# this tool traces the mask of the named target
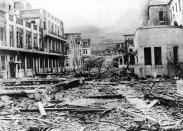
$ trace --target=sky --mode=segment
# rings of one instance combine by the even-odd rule
[[[128,17],[133,14],[131,14],[131,10],[138,10],[139,6],[138,0],[29,0],[31,3],[33,8],[43,8],[45,9],[53,15],[57,17],[63,21],[64,23],[65,32],[72,32],[74,29],[82,27],[87,27],[92,26],[98,28],[106,28],[113,27],[119,20],[124,19],[120,17]]]

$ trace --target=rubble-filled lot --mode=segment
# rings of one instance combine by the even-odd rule
[[[32,84],[31,91],[36,84],[36,89],[34,96],[30,95],[21,96],[19,95],[2,95],[0,103],[0,130],[5,131],[24,131],[28,130],[35,131],[43,130],[56,131],[121,131],[130,130],[128,131],[138,130],[182,130],[182,122],[181,97],[176,94],[176,84],[171,80],[162,79],[164,80],[144,80],[142,81],[134,80],[126,82],[122,81],[118,83],[102,82],[98,82],[94,81],[83,84],[73,88],[67,86],[67,88],[60,87],[62,89],[50,93],[51,88],[54,88],[53,83],[48,84],[38,83]],[[4,90],[12,89],[12,85],[5,85],[0,88]],[[38,100],[44,106],[43,110],[38,105]],[[39,92],[38,88],[45,89]],[[16,85],[17,89],[22,87],[18,87],[21,85]],[[44,116],[44,111],[47,113]],[[57,88],[60,86],[58,83]]]

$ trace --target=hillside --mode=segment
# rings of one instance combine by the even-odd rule
[[[114,24],[104,28],[100,28],[96,26],[92,26],[92,25],[78,27],[71,30],[70,32],[78,32],[82,33],[82,37],[85,38],[91,38],[92,42],[92,49],[94,50],[105,49],[106,47],[110,47],[114,46],[116,42],[122,42],[123,40],[123,34],[134,33],[137,28],[139,25],[140,21],[139,10],[135,9],[130,9],[128,10],[122,14],[121,15],[117,21]],[[128,14],[130,15],[127,15]]]

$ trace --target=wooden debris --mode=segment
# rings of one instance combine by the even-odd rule
[[[147,94],[143,97],[146,99],[153,100],[158,100],[160,104],[166,106],[171,106],[169,107],[174,106],[182,105],[181,106],[183,105],[183,101],[181,104],[181,102],[177,102],[179,101],[175,98],[167,95],[163,95],[159,94],[158,95],[154,94]]]
[[[59,126],[61,125],[51,122],[41,119],[33,117],[29,117],[27,118],[0,118],[0,120],[26,120],[24,119],[32,120],[36,120],[50,124],[55,126]]]
[[[61,125],[51,122],[41,119],[33,117],[27,119],[33,120],[32,119],[36,120],[50,124],[55,126],[59,126]]]
[[[122,95],[104,95],[102,96],[88,96],[85,98],[89,98],[100,99],[121,99],[126,97]]]
[[[99,82],[87,81],[89,82],[85,82],[85,84],[89,84],[100,85],[117,85],[119,83],[117,82]]]
[[[35,90],[0,90],[0,95],[17,95],[30,94],[34,94],[35,92]]]
[[[37,102],[38,108],[42,116],[46,116],[46,112],[44,108],[42,103],[41,102]]]
[[[56,93],[60,91],[61,90],[66,90],[70,88],[79,87],[77,86],[81,85],[81,79],[72,79],[74,80],[70,80],[62,82],[61,82],[58,84],[53,85],[52,88],[52,93]]]
[[[117,107],[119,109],[125,113],[135,118],[142,118],[142,119],[152,123],[158,123],[158,121],[153,118],[149,117],[151,116],[142,115],[129,111],[128,110],[123,108]]]
[[[103,108],[88,108],[90,107],[86,108],[82,108],[78,107],[80,108],[74,107],[76,108],[45,108],[45,111],[62,111],[77,112],[102,112],[106,110],[110,110],[109,109]],[[39,109],[20,109],[21,112],[39,112]]]

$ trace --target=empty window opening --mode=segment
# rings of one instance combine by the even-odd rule
[[[174,64],[177,64],[178,62],[178,46],[174,46],[176,47],[173,47],[173,51],[174,59]]]
[[[33,67],[33,59],[30,55],[28,58],[27,56],[27,69],[32,69]]]
[[[120,65],[123,65],[123,61],[121,57],[120,60]]]
[[[163,11],[159,11],[159,21],[164,21]]]
[[[5,56],[1,56],[1,69],[4,70],[6,69],[5,62]]]
[[[144,49],[144,55],[145,65],[152,65],[151,54],[151,47],[147,47],[145,48]]]
[[[155,65],[162,65],[162,58],[161,51],[161,47],[154,47],[154,53],[155,61]]]
[[[130,63],[131,65],[135,65],[135,57],[132,53],[130,56]]]

